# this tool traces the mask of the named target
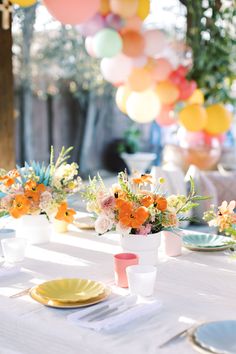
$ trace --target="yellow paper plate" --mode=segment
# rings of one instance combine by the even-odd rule
[[[95,298],[104,292],[104,284],[91,280],[87,279],[69,278],[64,279],[59,279],[48,281],[42,284],[38,285],[37,289],[37,293],[41,296],[45,298],[46,300],[50,300],[62,302],[73,302],[84,301]]]
[[[103,301],[107,299],[111,293],[111,289],[107,287],[103,290],[105,291],[97,297],[86,301],[74,302],[75,303],[68,302],[68,303],[49,300],[48,300],[41,296],[37,291],[37,286],[33,288],[32,288],[29,293],[32,298],[33,299],[41,304],[46,306],[49,307],[61,309],[72,309],[89,306],[96,304]]]

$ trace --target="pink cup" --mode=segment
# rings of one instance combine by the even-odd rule
[[[127,278],[126,269],[129,266],[133,265],[137,265],[139,262],[139,258],[136,254],[130,253],[122,253],[114,255],[114,259],[115,277],[115,281],[116,285],[123,288],[127,288],[128,286],[128,282]]]

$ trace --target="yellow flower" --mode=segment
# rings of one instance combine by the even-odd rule
[[[160,177],[158,181],[160,185],[161,184],[164,184],[165,182],[165,178],[161,177]]]
[[[74,182],[75,181],[71,181],[70,183],[69,181],[68,188],[72,190],[76,187],[76,186]]]

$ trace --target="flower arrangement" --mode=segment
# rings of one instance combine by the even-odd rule
[[[236,215],[234,211],[234,210],[236,206],[236,201],[232,200],[228,204],[227,201],[223,201],[221,205],[217,208],[213,205],[212,205],[210,209],[204,213],[203,218],[209,225],[210,226],[218,227],[220,232],[222,232],[227,235],[231,235],[235,237],[236,237]]]
[[[63,147],[55,163],[54,162],[54,150],[52,146],[51,151],[49,166],[34,161],[29,164],[25,163],[24,167],[18,167],[8,172],[0,169],[0,210],[3,214],[7,213],[15,218],[19,218],[25,215],[31,215],[46,214],[47,217],[55,216],[56,219],[70,223],[73,219],[75,212],[73,209],[69,209],[65,201],[68,196],[77,192],[80,188],[81,180],[78,176],[78,165],[75,163],[68,164],[67,161],[70,157],[69,153],[73,148],[71,147],[67,149]]]
[[[98,234],[103,234],[108,231],[114,229],[121,234],[131,234],[146,235],[156,233],[166,229],[178,227],[180,221],[189,219],[184,215],[192,208],[198,206],[197,201],[207,198],[195,195],[194,184],[191,179],[191,189],[188,196],[178,195],[172,195],[167,198],[161,190],[165,181],[162,177],[156,183],[153,179],[151,175],[143,174],[129,178],[126,172],[121,172],[118,176],[118,183],[112,186],[111,189],[107,189],[99,175],[90,180],[88,185],[83,193],[83,197],[87,202],[87,210],[95,214],[97,218],[95,222],[95,228]]]

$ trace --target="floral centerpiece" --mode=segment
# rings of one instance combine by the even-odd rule
[[[236,201],[233,200],[228,203],[227,201],[223,201],[221,205],[219,207],[215,207],[213,204],[210,209],[204,213],[203,218],[211,227],[216,227],[220,230],[219,231],[223,233],[227,236],[232,236],[233,239],[236,239],[236,215],[234,211],[236,206]]]
[[[27,163],[22,167],[17,166],[16,168],[8,172],[1,170],[0,175],[0,190],[1,194],[0,203],[0,211],[7,213],[14,218],[19,219],[28,216],[42,216],[48,219],[54,217],[59,220],[68,223],[73,222],[75,211],[68,208],[66,200],[68,196],[73,194],[80,189],[81,180],[78,176],[78,165],[75,163],[68,164],[67,161],[72,147],[67,149],[63,147],[55,163],[54,160],[54,151],[51,147],[50,163],[46,167],[44,163],[35,162]],[[26,223],[26,217],[23,222]],[[35,224],[35,229],[38,227]]]

